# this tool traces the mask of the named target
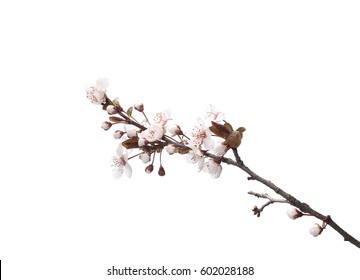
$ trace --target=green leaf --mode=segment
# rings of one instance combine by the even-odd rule
[[[129,107],[131,108],[128,108],[127,112],[126,112],[129,117],[133,116],[132,115],[133,109],[133,107]]]

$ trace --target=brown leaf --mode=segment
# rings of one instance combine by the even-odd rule
[[[118,117],[112,116],[111,117],[110,115],[109,120],[115,123],[119,123],[123,122],[123,119]]]
[[[240,127],[236,130],[239,131],[241,133],[247,130],[243,127]]]
[[[139,148],[138,141],[139,140],[137,136],[136,138],[132,138],[128,139],[123,142],[122,143],[122,144],[126,149]]]
[[[224,125],[222,125],[212,121],[212,126],[209,127],[210,131],[214,133],[216,135],[225,139],[229,136],[230,132],[226,126]]]
[[[225,121],[223,122],[225,122],[224,126],[227,130],[228,129],[229,132],[233,131],[233,128],[231,124]]]
[[[229,145],[230,148],[238,148],[240,146],[242,137],[243,137],[242,133],[238,131],[232,131],[226,139],[226,144]]]

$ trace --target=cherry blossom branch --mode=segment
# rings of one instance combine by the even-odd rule
[[[137,157],[145,164],[149,163],[145,169],[145,173],[153,173],[156,154],[159,153],[159,163],[158,176],[166,176],[162,161],[162,157],[164,150],[170,155],[177,153],[185,156],[190,163],[197,163],[198,169],[208,173],[214,178],[218,178],[222,174],[223,163],[237,167],[249,175],[247,180],[255,180],[266,186],[282,197],[282,199],[276,199],[265,193],[261,194],[250,191],[249,194],[261,198],[269,200],[259,208],[255,206],[252,211],[259,217],[262,211],[268,206],[275,203],[287,203],[295,207],[287,212],[290,219],[296,219],[303,216],[312,216],[322,221],[322,225],[314,224],[310,229],[310,233],[316,237],[329,225],[347,241],[360,248],[360,242],[348,233],[333,220],[329,215],[325,216],[312,208],[307,204],[300,201],[271,182],[258,175],[245,165],[239,155],[238,150],[245,130],[244,126],[234,130],[231,124],[225,121],[225,116],[211,105],[206,113],[205,118],[211,119],[211,125],[206,125],[202,119],[198,119],[198,123],[187,136],[170,117],[170,112],[158,112],[151,123],[143,110],[145,106],[141,103],[130,107],[125,111],[120,104],[118,99],[110,100],[105,93],[108,83],[107,79],[98,79],[95,85],[88,85],[85,89],[89,100],[96,105],[101,105],[103,110],[107,111],[110,120],[103,122],[101,127],[105,130],[109,130],[112,126],[123,125],[122,129],[116,130],[113,134],[114,138],[120,140],[116,153],[112,160],[113,173],[115,178],[120,178],[124,172],[129,178],[132,174],[132,169],[128,162]],[[146,120],[140,122],[132,116],[134,109],[142,114]],[[132,157],[128,157],[127,149],[140,151]],[[225,157],[226,152],[232,150],[235,159]],[[214,136],[219,141],[215,145]]]
[[[237,149],[233,149],[233,151],[236,161],[235,161],[230,158],[222,157],[221,161],[230,165],[236,166],[245,172],[250,176],[251,180],[255,180],[263,184],[271,189],[276,193],[283,197],[286,201],[288,203],[303,212],[313,216],[319,219],[331,227],[341,235],[344,239],[344,241],[347,241],[359,248],[360,248],[360,241],[355,238],[347,232],[341,227],[332,219],[330,215],[324,216],[326,215],[321,214],[309,206],[308,204],[301,202],[293,196],[283,190],[270,181],[265,179],[258,175],[249,168],[244,163],[241,159],[238,153]],[[206,153],[206,155],[215,159],[219,159],[220,158],[210,153]]]

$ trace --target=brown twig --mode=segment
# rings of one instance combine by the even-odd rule
[[[237,149],[233,149],[233,151],[236,161],[230,158],[222,157],[221,158],[208,152],[205,153],[206,156],[216,159],[220,160],[225,163],[235,166],[239,168],[245,172],[250,176],[251,180],[255,180],[263,184],[271,189],[282,197],[291,205],[297,208],[302,212],[310,214],[315,217],[327,223],[327,225],[331,227],[341,235],[343,236],[344,240],[349,242],[359,248],[360,248],[360,241],[355,238],[347,232],[341,227],[332,219],[330,215],[324,216],[326,215],[321,214],[310,207],[308,204],[301,202],[293,196],[283,190],[270,181],[265,179],[258,175],[254,172],[248,167],[244,164],[239,155]]]
[[[254,206],[252,210],[257,217],[260,217],[261,212],[263,211],[265,207],[269,206],[270,204],[277,203],[287,203],[289,202],[285,199],[276,199],[271,197],[266,193],[262,194],[251,191],[249,191],[248,194],[253,195],[259,198],[263,198],[269,200],[259,208],[256,206]]]

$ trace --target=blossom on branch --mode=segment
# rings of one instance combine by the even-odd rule
[[[198,118],[198,123],[193,129],[191,133],[191,137],[192,137],[190,141],[191,144],[196,146],[199,147],[204,144],[205,149],[210,150],[214,149],[214,141],[211,137],[211,132],[207,126],[206,128],[204,121],[200,118]]]
[[[162,138],[164,134],[164,130],[162,126],[158,124],[152,124],[150,127],[140,133],[140,137],[145,139],[149,142],[154,142]]]
[[[128,162],[128,158],[126,150],[124,153],[124,149],[121,142],[116,151],[117,156],[113,156],[111,165],[113,168],[113,172],[114,178],[120,178],[124,172],[125,169],[126,176],[131,177],[132,173],[132,169]]]
[[[106,88],[107,90],[108,84],[108,79],[103,78],[98,78],[95,85],[92,85],[88,84],[85,86],[85,90],[87,94],[87,98],[91,101],[90,102],[96,105],[98,105],[102,104],[105,100]]]

